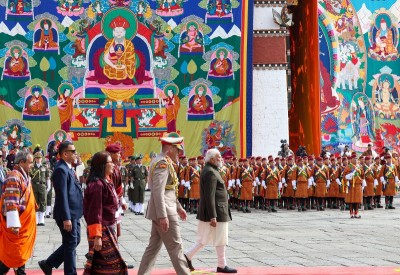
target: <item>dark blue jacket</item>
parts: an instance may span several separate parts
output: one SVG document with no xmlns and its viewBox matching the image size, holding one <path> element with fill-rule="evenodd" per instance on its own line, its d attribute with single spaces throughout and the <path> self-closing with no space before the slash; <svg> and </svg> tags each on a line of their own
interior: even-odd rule
<svg viewBox="0 0 400 275">
<path fill-rule="evenodd" d="M 73 169 L 70 169 L 67 164 L 64 160 L 59 160 L 56 165 L 52 176 L 55 193 L 54 216 L 53 216 L 55 220 L 60 221 L 79 219 L 83 216 L 83 199 L 82 190 L 78 180 Z"/>
</svg>

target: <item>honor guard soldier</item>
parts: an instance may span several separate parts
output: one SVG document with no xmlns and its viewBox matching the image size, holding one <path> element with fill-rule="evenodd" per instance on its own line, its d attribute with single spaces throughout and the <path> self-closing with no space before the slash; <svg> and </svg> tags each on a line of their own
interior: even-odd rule
<svg viewBox="0 0 400 275">
<path fill-rule="evenodd" d="M 339 172 L 340 174 L 340 166 L 337 165 L 336 157 L 332 155 L 330 158 L 331 163 L 329 172 L 330 178 L 330 185 L 327 194 L 328 204 L 328 208 L 336 209 L 340 208 L 337 206 L 339 205 L 338 201 L 339 195 L 340 185 L 341 187 L 340 177 Z"/>
<path fill-rule="evenodd" d="M 44 220 L 46 207 L 46 189 L 50 189 L 51 185 L 50 180 L 50 173 L 48 168 L 42 164 L 42 160 L 43 156 L 40 151 L 34 154 L 34 164 L 30 172 L 30 175 L 32 183 L 33 190 L 36 202 L 38 208 L 36 213 L 37 221 L 37 226 L 44 226 L 45 224 Z"/>
<path fill-rule="evenodd" d="M 190 158 L 189 161 L 189 165 L 185 174 L 185 177 L 186 185 L 188 189 L 189 193 L 190 213 L 193 214 L 197 214 L 198 206 L 200 198 L 200 175 L 201 169 L 197 164 L 197 159 L 195 158 Z"/>
<path fill-rule="evenodd" d="M 400 183 L 397 172 L 397 168 L 392 163 L 392 158 L 390 154 L 386 154 L 384 157 L 386 164 L 383 165 L 381 169 L 380 179 L 383 185 L 383 193 L 385 196 L 385 209 L 396 209 L 393 205 L 393 198 L 396 194 L 396 188 Z"/>
<path fill-rule="evenodd" d="M 297 201 L 298 212 L 299 211 L 305 211 L 307 210 L 306 205 L 306 201 L 308 197 L 308 183 L 309 175 L 308 173 L 306 164 L 303 163 L 303 158 L 301 157 L 297 157 L 296 160 L 296 168 L 294 174 L 294 178 L 291 183 L 293 187 L 294 191 L 294 195 Z"/>
<path fill-rule="evenodd" d="M 315 184 L 315 192 L 314 196 L 318 199 L 317 206 L 317 210 L 320 211 L 324 211 L 324 203 L 326 195 L 326 191 L 330 184 L 329 167 L 328 167 L 323 163 L 323 159 L 321 157 L 317 157 L 313 172 L 313 176 Z M 328 158 L 326 155 L 324 158 Z"/>
<path fill-rule="evenodd" d="M 294 186 L 292 183 L 293 180 L 296 180 L 296 166 L 294 162 L 293 156 L 289 156 L 287 161 L 288 163 L 283 169 L 280 174 L 282 179 L 283 188 L 282 197 L 284 201 L 284 204 L 287 209 L 287 210 L 291 210 L 295 209 L 294 194 Z"/>
<path fill-rule="evenodd" d="M 243 205 L 243 210 L 242 208 L 243 213 L 251 213 L 250 208 L 249 210 L 249 205 L 253 200 L 254 187 L 256 187 L 256 183 L 253 168 L 249 165 L 249 160 L 245 158 L 243 158 L 243 166 L 240 173 L 240 178 L 241 184 L 240 189 L 240 201 L 241 201 Z"/>
<path fill-rule="evenodd" d="M 133 168 L 132 172 L 133 184 L 134 187 L 133 192 L 133 199 L 135 206 L 134 211 L 136 215 L 144 215 L 144 205 L 143 207 L 144 202 L 145 188 L 147 183 L 148 171 L 146 167 L 142 165 L 142 161 L 143 157 L 142 155 L 138 155 L 135 160 L 136 164 Z"/>
<path fill-rule="evenodd" d="M 280 197 L 280 190 L 282 187 L 280 175 L 280 173 L 278 169 L 274 164 L 274 160 L 272 156 L 268 156 L 269 165 L 264 171 L 262 175 L 262 185 L 266 190 L 265 195 L 266 203 L 268 206 L 268 212 L 276 212 L 278 211 L 274 208 L 276 203 Z"/>
<path fill-rule="evenodd" d="M 362 218 L 358 213 L 359 207 L 362 202 L 362 190 L 366 185 L 364 177 L 364 171 L 362 167 L 357 164 L 357 156 L 354 152 L 351 157 L 351 163 L 346 167 L 344 172 L 344 176 L 347 181 L 346 184 L 347 188 L 346 195 L 346 204 L 349 204 L 350 214 L 350 218 Z"/>
<path fill-rule="evenodd" d="M 376 178 L 374 167 L 371 163 L 371 157 L 372 156 L 369 155 L 365 156 L 365 161 L 363 169 L 364 169 L 364 174 L 366 182 L 366 186 L 363 191 L 364 201 L 364 205 L 366 205 L 365 211 L 366 210 L 373 210 L 373 198 L 375 194 L 374 190 L 378 183 L 377 179 Z"/>
</svg>

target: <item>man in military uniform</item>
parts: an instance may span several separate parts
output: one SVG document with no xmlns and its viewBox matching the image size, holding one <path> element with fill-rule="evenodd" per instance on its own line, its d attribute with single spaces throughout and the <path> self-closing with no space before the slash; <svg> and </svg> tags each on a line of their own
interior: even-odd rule
<svg viewBox="0 0 400 275">
<path fill-rule="evenodd" d="M 177 197 L 179 181 L 176 172 L 172 163 L 177 162 L 180 151 L 184 151 L 182 146 L 183 138 L 176 133 L 169 133 L 161 137 L 162 147 L 162 153 L 157 156 L 150 164 L 149 186 L 151 190 L 151 193 L 146 213 L 146 218 L 152 221 L 151 236 L 147 247 L 143 255 L 139 269 L 137 274 L 150 274 L 163 243 L 167 250 L 176 273 L 180 275 L 189 275 L 190 271 L 183 253 L 178 217 L 182 220 L 186 220 L 187 214 L 179 202 Z"/>
<path fill-rule="evenodd" d="M 47 186 L 46 208 L 45 217 L 47 218 L 51 218 L 52 210 L 52 199 L 53 191 L 52 193 L 53 186 L 53 182 L 52 184 L 51 178 L 53 171 L 51 167 L 49 160 L 47 163 L 46 161 L 46 166 L 49 172 L 50 182 L 50 186 Z"/>
<path fill-rule="evenodd" d="M 37 152 L 34 156 L 34 164 L 30 172 L 31 181 L 32 181 L 33 190 L 35 198 L 38 208 L 36 214 L 36 220 L 38 226 L 44 226 L 45 224 L 44 220 L 46 207 L 46 191 L 50 186 L 50 176 L 49 169 L 45 166 L 42 165 L 42 160 L 43 156 L 41 152 Z"/>
<path fill-rule="evenodd" d="M 127 193 L 128 197 L 129 205 L 128 207 L 131 212 L 134 212 L 133 193 L 133 185 L 132 174 L 133 168 L 136 164 L 135 163 L 136 156 L 133 156 L 129 157 L 130 162 L 126 165 L 127 173 Z"/>
<path fill-rule="evenodd" d="M 135 205 L 134 209 L 135 215 L 144 215 L 144 206 L 143 208 L 145 190 L 146 184 L 147 183 L 148 171 L 146 167 L 142 165 L 142 155 L 140 155 L 135 160 L 136 164 L 133 168 L 132 170 L 133 188 L 134 186 L 133 193 L 133 202 Z"/>
</svg>

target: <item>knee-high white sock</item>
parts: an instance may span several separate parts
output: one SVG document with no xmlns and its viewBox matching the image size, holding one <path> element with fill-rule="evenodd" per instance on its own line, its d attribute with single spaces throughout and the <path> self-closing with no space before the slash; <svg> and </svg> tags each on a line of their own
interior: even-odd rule
<svg viewBox="0 0 400 275">
<path fill-rule="evenodd" d="M 216 246 L 216 250 L 218 259 L 218 267 L 223 268 L 227 265 L 226 260 L 225 254 L 225 250 L 226 246 Z"/>
<path fill-rule="evenodd" d="M 192 259 L 195 255 L 196 254 L 205 247 L 201 244 L 196 242 L 191 248 L 184 253 L 186 255 L 189 260 L 193 260 Z"/>
<path fill-rule="evenodd" d="M 39 212 L 39 223 L 45 224 L 43 223 L 45 223 L 44 218 L 44 212 Z"/>
<path fill-rule="evenodd" d="M 36 224 L 40 223 L 39 218 L 39 212 L 36 212 Z"/>
<path fill-rule="evenodd" d="M 140 207 L 139 211 L 141 212 L 139 213 L 144 213 L 144 207 L 143 203 L 138 204 L 141 205 L 138 207 Z"/>
</svg>

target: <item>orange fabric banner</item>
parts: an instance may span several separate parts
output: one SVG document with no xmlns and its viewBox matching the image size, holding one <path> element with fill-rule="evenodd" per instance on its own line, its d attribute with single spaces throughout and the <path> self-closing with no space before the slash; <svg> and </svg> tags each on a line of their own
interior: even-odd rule
<svg viewBox="0 0 400 275">
<path fill-rule="evenodd" d="M 299 5 L 293 7 L 294 21 L 296 24 L 290 29 L 291 37 L 291 61 L 292 83 L 292 106 L 289 112 L 289 131 L 290 145 L 291 149 L 295 151 L 299 145 L 305 145 L 308 153 L 320 154 L 321 148 L 320 103 L 319 51 L 318 20 L 317 1 L 299 1 Z"/>
<path fill-rule="evenodd" d="M 18 235 L 13 234 L 11 230 L 7 228 L 6 220 L 3 215 L 0 215 L 0 261 L 10 268 L 17 268 L 23 266 L 32 255 L 36 237 L 36 213 L 35 209 L 36 205 L 35 199 L 33 193 L 32 186 L 30 183 L 29 188 L 25 193 L 27 204 L 26 208 L 20 216 L 21 227 Z M 0 202 L 0 209 L 2 209 L 2 199 Z"/>
</svg>

